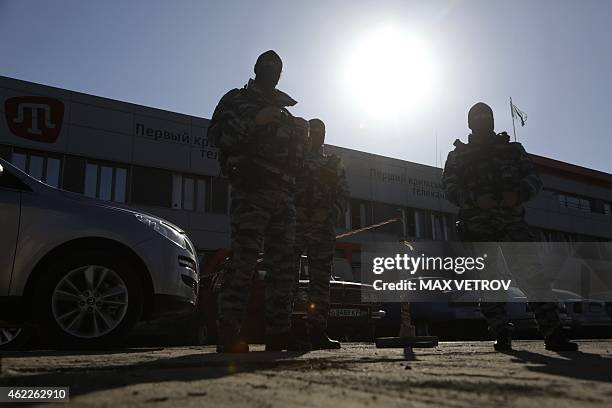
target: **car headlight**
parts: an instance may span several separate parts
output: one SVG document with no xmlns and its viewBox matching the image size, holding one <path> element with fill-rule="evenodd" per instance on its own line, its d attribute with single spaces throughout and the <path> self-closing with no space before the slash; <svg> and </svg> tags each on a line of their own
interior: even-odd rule
<svg viewBox="0 0 612 408">
<path fill-rule="evenodd" d="M 135 214 L 136 218 L 141 222 L 147 226 L 151 228 L 164 237 L 183 249 L 186 249 L 186 244 L 184 236 L 180 232 L 166 224 L 162 220 L 142 214 Z"/>
</svg>

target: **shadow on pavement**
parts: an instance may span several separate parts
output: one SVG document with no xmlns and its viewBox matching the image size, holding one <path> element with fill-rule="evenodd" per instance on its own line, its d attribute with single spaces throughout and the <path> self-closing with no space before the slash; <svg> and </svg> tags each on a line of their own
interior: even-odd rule
<svg viewBox="0 0 612 408">
<path fill-rule="evenodd" d="M 84 348 L 80 349 L 50 349 L 30 350 L 0 351 L 0 357 L 9 358 L 36 357 L 44 357 L 55 356 L 59 357 L 63 356 L 102 355 L 127 354 L 160 351 L 164 349 L 164 347 L 140 347 L 136 348 L 126 348 L 106 349 L 102 350 L 99 348 L 93 349 L 88 349 Z"/>
<path fill-rule="evenodd" d="M 579 352 L 562 352 L 558 353 L 559 357 L 551 357 L 546 355 L 525 351 L 512 351 L 505 354 L 514 357 L 513 361 L 522 363 L 533 364 L 525 369 L 535 372 L 561 376 L 583 380 L 592 381 L 608 382 L 612 383 L 612 359 L 603 357 L 597 354 Z"/>
<path fill-rule="evenodd" d="M 159 359 L 132 364 L 126 363 L 102 367 L 90 366 L 51 368 L 42 373 L 36 373 L 0 378 L 0 385 L 14 387 L 39 386 L 69 386 L 71 397 L 138 384 L 155 383 L 162 383 L 166 381 L 177 381 L 184 382 L 208 380 L 244 373 L 278 369 L 299 371 L 304 370 L 322 370 L 331 368 L 338 369 L 354 364 L 367 364 L 375 362 L 400 362 L 405 361 L 400 354 L 395 358 L 381 358 L 373 357 L 355 358 L 324 356 L 305 359 L 298 358 L 307 353 L 297 352 L 274 352 L 254 351 L 247 354 L 232 355 L 204 352 L 176 357 Z M 93 352 L 74 351 L 63 355 L 72 356 L 82 354 L 97 354 Z M 37 357 L 37 352 L 15 353 L 11 356 L 24 354 L 29 357 Z M 132 351 L 128 349 L 122 351 L 98 352 L 102 357 L 106 354 Z M 47 350 L 43 355 L 62 355 Z"/>
<path fill-rule="evenodd" d="M 197 381 L 218 378 L 245 372 L 274 368 L 280 365 L 298 364 L 299 360 L 290 360 L 297 357 L 302 353 L 274 353 L 252 352 L 247 354 L 232 356 L 213 353 L 200 353 L 172 358 L 161 358 L 156 360 L 130 364 L 121 364 L 98 367 L 93 366 L 65 367 L 43 373 L 37 373 L 0 378 L 0 385 L 14 387 L 37 386 L 69 386 L 71 397 L 109 389 L 144 383 L 155 383 L 167 381 Z M 46 355 L 65 355 L 70 356 L 86 354 L 98 354 L 103 358 L 108 352 L 86 352 L 80 351 L 61 353 L 45 352 Z M 35 352 L 30 352 L 25 355 L 33 358 L 39 354 Z M 121 352 L 130 352 L 129 349 Z"/>
</svg>

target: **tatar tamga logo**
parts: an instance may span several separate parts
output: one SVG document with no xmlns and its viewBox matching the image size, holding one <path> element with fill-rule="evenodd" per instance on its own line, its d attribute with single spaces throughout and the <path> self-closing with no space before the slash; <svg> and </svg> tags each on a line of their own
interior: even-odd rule
<svg viewBox="0 0 612 408">
<path fill-rule="evenodd" d="M 16 136 L 39 142 L 48 143 L 55 143 L 60 133 L 64 115 L 64 104 L 58 99 L 46 97 L 27 96 L 9 98 L 5 102 L 5 115 L 7 124 L 11 132 Z"/>
</svg>

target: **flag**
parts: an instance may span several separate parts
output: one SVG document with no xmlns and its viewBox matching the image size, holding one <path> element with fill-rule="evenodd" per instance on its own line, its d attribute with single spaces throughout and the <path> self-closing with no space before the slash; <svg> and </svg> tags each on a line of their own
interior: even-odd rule
<svg viewBox="0 0 612 408">
<path fill-rule="evenodd" d="M 522 128 L 524 126 L 527 119 L 527 114 L 521 110 L 515 105 L 512 102 L 511 106 L 512 118 L 517 118 L 520 120 Z"/>
</svg>

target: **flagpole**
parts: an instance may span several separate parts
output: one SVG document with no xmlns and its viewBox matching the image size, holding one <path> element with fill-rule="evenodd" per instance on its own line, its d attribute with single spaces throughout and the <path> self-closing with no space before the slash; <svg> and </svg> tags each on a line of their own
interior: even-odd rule
<svg viewBox="0 0 612 408">
<path fill-rule="evenodd" d="M 511 113 L 513 128 L 514 141 L 516 142 L 516 133 L 515 124 L 513 106 L 512 99 L 510 96 L 510 105 Z"/>
</svg>

